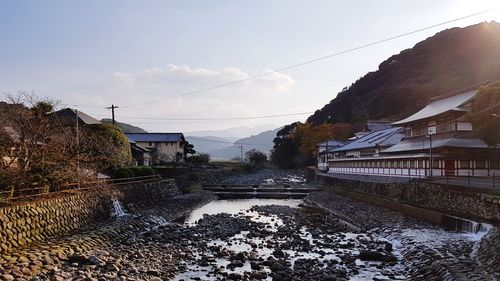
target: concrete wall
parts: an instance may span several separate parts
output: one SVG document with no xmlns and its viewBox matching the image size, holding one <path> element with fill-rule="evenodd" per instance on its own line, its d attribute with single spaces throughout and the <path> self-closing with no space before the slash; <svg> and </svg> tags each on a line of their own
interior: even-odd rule
<svg viewBox="0 0 500 281">
<path fill-rule="evenodd" d="M 495 223 L 500 223 L 500 197 L 495 195 L 486 193 L 482 190 L 464 187 L 453 187 L 435 184 L 420 182 L 401 182 L 395 183 L 373 182 L 366 182 L 353 179 L 343 179 L 318 175 L 317 180 L 321 183 L 334 186 L 338 189 L 359 194 L 366 195 L 382 199 L 390 203 L 381 203 L 382 205 L 386 204 L 388 208 L 394 208 L 398 203 L 441 212 L 453 215 L 458 216 Z"/>
<path fill-rule="evenodd" d="M 111 205 L 108 198 L 100 196 L 93 193 L 88 192 L 73 195 L 63 196 L 59 198 L 43 199 L 36 202 L 17 205 L 8 207 L 0 208 L 0 222 L 1 226 L 0 235 L 0 252 L 6 252 L 13 248 L 29 244 L 34 241 L 42 240 L 49 237 L 53 237 L 70 232 L 91 224 L 106 220 L 110 217 Z"/>
</svg>

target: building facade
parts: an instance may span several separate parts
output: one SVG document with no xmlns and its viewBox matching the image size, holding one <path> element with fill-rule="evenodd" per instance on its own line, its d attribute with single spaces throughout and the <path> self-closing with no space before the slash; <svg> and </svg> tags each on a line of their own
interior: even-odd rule
<svg viewBox="0 0 500 281">
<path fill-rule="evenodd" d="M 389 133 L 390 129 L 382 130 L 370 133 L 353 142 L 334 150 L 334 159 L 329 160 L 329 173 L 338 173 L 372 175 L 417 178 L 421 178 L 441 176 L 472 176 L 476 177 L 500 175 L 500 149 L 488 146 L 483 140 L 477 139 L 474 135 L 472 124 L 466 118 L 472 101 L 478 89 L 465 89 L 463 90 L 432 98 L 426 107 L 405 119 L 392 123 L 400 139 L 392 138 L 394 143 L 388 142 L 389 146 L 382 146 L 377 139 L 377 135 L 382 138 Z M 375 146 L 368 145 L 371 141 Z"/>
<path fill-rule="evenodd" d="M 130 141 L 135 143 L 138 146 L 151 152 L 151 160 L 152 164 L 158 164 L 161 162 L 184 162 L 184 146 L 186 143 L 183 133 L 126 133 L 126 134 Z"/>
</svg>

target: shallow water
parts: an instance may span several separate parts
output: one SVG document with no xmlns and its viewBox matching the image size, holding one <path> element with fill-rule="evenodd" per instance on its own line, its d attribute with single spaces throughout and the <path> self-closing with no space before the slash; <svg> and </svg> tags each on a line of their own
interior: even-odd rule
<svg viewBox="0 0 500 281">
<path fill-rule="evenodd" d="M 280 205 L 293 207 L 297 207 L 303 200 L 289 199 L 232 199 L 230 200 L 219 200 L 213 201 L 199 208 L 192 211 L 186 218 L 185 223 L 188 224 L 192 224 L 204 216 L 205 214 L 210 215 L 222 213 L 226 213 L 235 215 L 241 211 L 249 210 L 252 206 L 273 205 Z"/>
<path fill-rule="evenodd" d="M 288 260 L 292 267 L 299 258 L 316 259 L 321 262 L 323 267 L 329 266 L 328 262 L 333 261 L 342 264 L 342 257 L 346 255 L 356 257 L 366 245 L 363 241 L 374 239 L 361 233 L 339 232 L 313 238 L 309 229 L 302 227 L 297 234 L 303 240 L 312 245 L 314 250 L 310 251 L 292 250 L 283 250 L 289 256 Z M 235 200 L 222 200 L 214 201 L 195 210 L 185 219 L 185 226 L 192 226 L 205 215 L 213 215 L 221 213 L 228 213 L 233 215 L 249 217 L 252 221 L 265 223 L 268 230 L 274 233 L 285 223 L 277 215 L 265 215 L 250 209 L 254 206 L 279 205 L 298 209 L 303 200 L 248 199 L 237 199 Z M 349 280 L 371 280 L 374 276 L 382 280 L 389 280 L 387 271 L 391 273 L 393 279 L 404 280 L 402 265 L 398 263 L 392 266 L 386 265 L 381 269 L 377 268 L 382 262 L 355 260 L 357 272 L 352 272 L 352 268 L 341 265 L 335 266 L 349 272 Z M 248 231 L 243 231 L 224 241 L 220 240 L 207 241 L 210 246 L 219 246 L 235 253 L 257 251 L 260 256 L 265 259 L 273 255 L 274 248 L 261 247 L 257 248 L 251 246 L 252 242 L 262 246 L 271 236 L 264 238 L 247 238 Z M 220 280 L 221 275 L 213 273 L 214 266 L 201 266 L 195 262 L 186 264 L 187 270 L 177 276 L 174 280 Z M 225 268 L 224 271 L 228 273 L 237 273 L 252 272 L 248 259 L 242 267 L 237 267 L 233 269 Z M 230 261 L 223 258 L 216 258 L 215 263 L 217 267 L 227 267 Z M 198 260 L 203 255 L 211 255 L 206 252 L 193 249 Z M 323 247 L 328 241 L 334 240 L 335 246 Z M 287 238 L 275 240 L 278 244 L 287 242 Z M 349 243 L 352 243 L 352 247 L 341 247 Z M 270 274 L 272 270 L 265 268 L 266 272 Z M 273 280 L 270 275 L 264 280 Z M 376 240 L 384 242 L 384 239 Z"/>
</svg>

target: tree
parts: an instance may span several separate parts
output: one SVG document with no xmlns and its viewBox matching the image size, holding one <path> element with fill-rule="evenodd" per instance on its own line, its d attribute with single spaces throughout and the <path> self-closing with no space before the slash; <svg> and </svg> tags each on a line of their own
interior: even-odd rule
<svg viewBox="0 0 500 281">
<path fill-rule="evenodd" d="M 488 144 L 494 146 L 500 144 L 500 116 L 500 91 L 500 81 L 498 81 L 480 88 L 479 92 L 476 95 L 472 103 L 469 117 L 475 129 L 475 134 L 482 139 Z"/>
<path fill-rule="evenodd" d="M 291 137 L 299 123 L 297 122 L 285 126 L 280 130 L 278 131 L 276 136 L 273 141 L 274 144 L 271 153 L 271 162 L 277 166 L 282 169 L 286 169 L 298 167 L 301 163 L 300 156 L 298 152 L 298 146 L 295 140 Z"/>
<path fill-rule="evenodd" d="M 267 161 L 267 155 L 264 153 L 255 149 L 251 149 L 245 153 L 245 160 L 250 163 L 251 166 L 256 167 L 261 165 L 262 164 Z"/>
<path fill-rule="evenodd" d="M 274 140 L 274 145 L 271 156 L 271 162 L 281 168 L 294 168 L 306 165 L 312 165 L 317 155 L 316 145 L 328 139 L 345 140 L 354 134 L 354 125 L 343 123 L 338 123 L 334 124 L 326 123 L 316 126 L 310 123 L 303 123 L 297 122 L 286 126 L 276 134 L 278 135 Z"/>
<path fill-rule="evenodd" d="M 2 156 L 11 155 L 13 157 L 2 157 L 1 172 L 3 185 L 15 191 L 24 188 L 36 187 L 46 191 L 67 183 L 73 183 L 79 179 L 93 178 L 96 172 L 128 163 L 131 158 L 128 140 L 121 130 L 111 125 L 82 126 L 77 130 L 73 123 L 58 117 L 54 112 L 57 102 L 47 98 L 41 98 L 26 92 L 20 92 L 16 95 L 7 96 L 9 103 L 2 103 L 0 110 L 0 140 Z"/>
<path fill-rule="evenodd" d="M 185 162 L 188 162 L 188 158 L 196 154 L 196 150 L 194 149 L 194 145 L 189 143 L 187 140 L 184 144 L 183 148 L 184 152 L 184 158 Z"/>
</svg>

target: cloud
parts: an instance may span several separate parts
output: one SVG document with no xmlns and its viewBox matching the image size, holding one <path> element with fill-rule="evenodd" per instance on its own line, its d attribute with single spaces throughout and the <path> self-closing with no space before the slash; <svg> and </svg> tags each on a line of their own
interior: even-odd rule
<svg viewBox="0 0 500 281">
<path fill-rule="evenodd" d="M 136 73 L 124 72 L 115 72 L 113 75 L 114 81 L 120 88 L 127 87 L 143 88 L 148 91 L 164 89 L 179 91 L 174 94 L 176 95 L 184 93 L 180 91 L 188 91 L 198 90 L 232 82 L 251 78 L 250 74 L 236 67 L 226 67 L 219 69 L 212 69 L 196 67 L 192 67 L 185 65 L 178 66 L 173 64 L 166 65 L 168 66 L 146 69 Z M 294 79 L 287 75 L 280 73 L 276 73 L 266 70 L 270 74 L 228 86 L 232 89 L 220 89 L 225 91 L 246 89 L 256 93 L 273 93 L 290 91 L 295 84 Z"/>
</svg>

